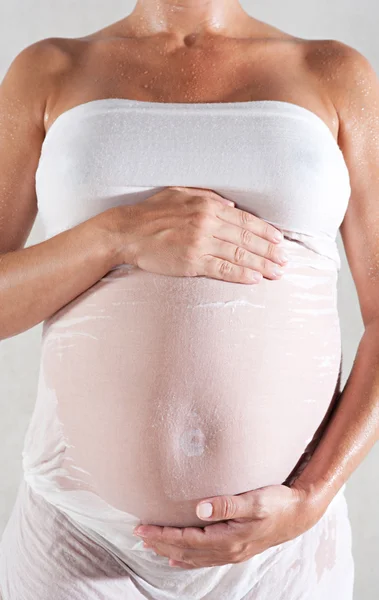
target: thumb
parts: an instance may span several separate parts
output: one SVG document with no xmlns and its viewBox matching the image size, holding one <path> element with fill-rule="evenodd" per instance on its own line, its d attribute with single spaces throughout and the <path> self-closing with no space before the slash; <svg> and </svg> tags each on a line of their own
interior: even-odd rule
<svg viewBox="0 0 379 600">
<path fill-rule="evenodd" d="M 292 489 L 283 485 L 269 485 L 236 495 L 225 496 L 219 496 L 201 501 L 197 506 L 196 513 L 199 518 L 204 520 L 211 521 L 230 519 L 263 519 L 278 510 L 282 511 L 290 507 L 296 501 L 297 497 Z"/>
<path fill-rule="evenodd" d="M 219 496 L 205 500 L 198 504 L 196 508 L 196 513 L 199 518 L 203 520 L 211 521 L 249 517 L 249 504 L 246 497 L 248 494 L 242 494 L 237 496 Z"/>
</svg>

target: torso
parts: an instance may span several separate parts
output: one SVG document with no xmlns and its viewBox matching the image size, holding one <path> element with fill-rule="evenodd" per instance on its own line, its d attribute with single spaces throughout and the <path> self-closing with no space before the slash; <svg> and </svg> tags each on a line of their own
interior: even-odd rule
<svg viewBox="0 0 379 600">
<path fill-rule="evenodd" d="M 249 286 L 202 278 L 170 278 L 135 269 L 118 268 L 45 321 L 38 403 L 27 439 L 24 465 L 30 482 L 46 495 L 50 484 L 55 490 L 49 501 L 73 502 L 75 519 L 89 505 L 63 491 L 90 488 L 110 505 L 153 524 L 202 525 L 194 510 L 199 498 L 242 492 L 271 483 L 280 483 L 288 476 L 330 407 L 339 372 L 341 343 L 336 298 L 336 268 L 322 253 L 323 242 L 331 242 L 347 199 L 346 174 L 334 141 L 320 122 L 293 107 L 245 106 L 239 113 L 218 108 L 167 112 L 130 104 L 90 104 L 66 115 L 49 137 L 40 166 L 38 184 L 40 210 L 53 227 L 71 223 L 104 209 L 109 202 L 134 202 L 154 191 L 154 186 L 181 185 L 204 187 L 223 186 L 248 208 L 260 207 L 263 219 L 271 208 L 290 229 L 298 215 L 307 229 L 315 225 L 315 240 L 320 232 L 320 254 L 289 235 L 285 245 L 293 260 L 282 279 Z M 66 110 L 95 99 L 114 97 L 164 103 L 238 102 L 273 99 L 299 104 L 319 115 L 336 137 L 336 118 L 307 65 L 306 42 L 278 35 L 269 42 L 233 42 L 234 54 L 229 41 L 209 54 L 178 51 L 170 57 L 154 45 L 110 35 L 110 30 L 87 39 L 67 42 L 70 65 L 48 103 L 46 130 Z M 160 143 L 160 127 L 168 133 Z M 330 237 L 322 230 L 332 224 Z M 330 208 L 335 198 L 339 213 Z M 214 152 L 220 152 L 219 160 L 213 161 Z"/>
</svg>

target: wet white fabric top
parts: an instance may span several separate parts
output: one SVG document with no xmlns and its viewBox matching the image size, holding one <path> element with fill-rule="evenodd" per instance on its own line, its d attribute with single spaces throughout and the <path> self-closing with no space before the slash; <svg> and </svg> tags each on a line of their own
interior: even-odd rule
<svg viewBox="0 0 379 600">
<path fill-rule="evenodd" d="M 24 477 L 32 490 L 65 513 L 80 530 L 114 554 L 147 597 L 157 600 L 261 600 L 305 598 L 348 598 L 335 590 L 346 578 L 345 545 L 341 543 L 327 577 L 320 578 L 320 557 L 330 555 L 323 542 L 334 539 L 329 525 L 320 525 L 285 548 L 273 548 L 242 563 L 204 569 L 172 569 L 164 557 L 151 554 L 131 532 L 139 522 L 177 526 L 204 526 L 195 514 L 195 503 L 201 498 L 238 493 L 285 481 L 304 452 L 307 457 L 335 392 L 341 361 L 341 344 L 336 288 L 340 259 L 335 238 L 350 200 L 350 178 L 341 150 L 325 122 L 314 113 L 298 105 L 276 101 L 194 104 L 148 102 L 116 98 L 90 101 L 71 108 L 58 117 L 46 133 L 36 174 L 37 203 L 47 239 L 113 206 L 139 202 L 167 186 L 207 187 L 236 202 L 236 208 L 249 211 L 279 227 L 285 234 L 283 245 L 290 259 L 280 280 L 263 279 L 258 285 L 248 285 L 201 277 L 170 277 L 151 273 L 130 265 L 120 265 L 44 321 L 40 373 L 35 409 L 26 435 L 23 454 Z M 283 588 L 284 573 L 296 578 Z M 275 563 L 275 572 L 262 576 Z M 84 592 L 78 598 L 88 600 Z"/>
<path fill-rule="evenodd" d="M 116 205 L 139 202 L 166 186 L 207 187 L 235 201 L 236 207 L 250 212 L 279 227 L 288 238 L 298 240 L 309 248 L 330 259 L 340 268 L 336 236 L 346 211 L 351 191 L 348 170 L 342 153 L 328 125 L 315 113 L 297 104 L 272 100 L 220 103 L 163 103 L 117 98 L 104 98 L 80 104 L 59 115 L 48 131 L 43 144 L 36 176 L 36 187 L 39 211 L 48 238 Z"/>
</svg>

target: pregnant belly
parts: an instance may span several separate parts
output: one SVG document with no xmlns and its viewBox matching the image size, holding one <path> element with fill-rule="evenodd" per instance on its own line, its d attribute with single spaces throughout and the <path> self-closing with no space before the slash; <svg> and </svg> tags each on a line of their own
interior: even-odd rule
<svg viewBox="0 0 379 600">
<path fill-rule="evenodd" d="M 44 322 L 39 397 L 55 398 L 56 426 L 46 425 L 45 444 L 56 461 L 57 480 L 62 488 L 90 489 L 112 506 L 135 515 L 144 522 L 182 526 L 201 524 L 194 512 L 198 499 L 215 495 L 240 493 L 269 484 L 282 483 L 290 474 L 321 423 L 333 397 L 340 367 L 340 332 L 336 301 L 336 272 L 327 260 L 311 266 L 317 259 L 312 251 L 291 242 L 292 258 L 281 280 L 263 280 L 257 285 L 237 284 L 200 277 L 190 278 L 169 277 L 148 273 L 130 265 L 121 265 Z"/>
</svg>

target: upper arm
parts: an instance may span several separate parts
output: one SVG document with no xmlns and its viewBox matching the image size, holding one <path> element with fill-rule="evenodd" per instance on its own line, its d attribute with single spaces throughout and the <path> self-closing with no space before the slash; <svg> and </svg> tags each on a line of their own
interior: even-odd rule
<svg viewBox="0 0 379 600">
<path fill-rule="evenodd" d="M 0 85 L 0 254 L 21 248 L 24 246 L 37 215 L 37 201 L 35 189 L 35 174 L 45 133 L 44 116 L 46 97 L 46 67 L 51 53 L 49 40 L 42 40 L 23 49 L 12 61 Z"/>
<path fill-rule="evenodd" d="M 351 187 L 351 194 L 345 216 L 340 227 L 340 231 L 350 269 L 357 291 L 363 321 L 366 327 L 370 321 L 379 317 L 379 80 L 374 69 L 366 57 L 357 50 L 338 42 L 335 58 L 335 69 L 333 79 L 336 90 L 333 98 L 339 117 L 339 143 L 348 167 Z"/>
</svg>

